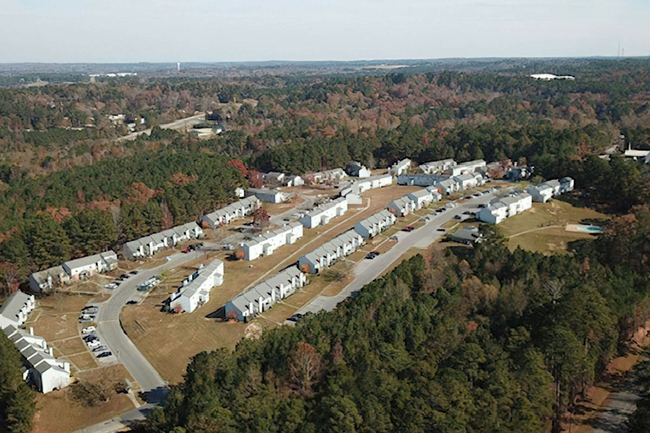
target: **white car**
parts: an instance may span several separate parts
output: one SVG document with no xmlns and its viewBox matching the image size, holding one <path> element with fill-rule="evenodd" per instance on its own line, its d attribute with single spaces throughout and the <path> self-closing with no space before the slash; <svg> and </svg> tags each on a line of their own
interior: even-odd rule
<svg viewBox="0 0 650 433">
<path fill-rule="evenodd" d="M 93 340 L 89 342 L 87 342 L 88 347 L 91 349 L 99 347 L 101 344 L 101 342 L 97 339 L 98 340 Z"/>
<path fill-rule="evenodd" d="M 81 331 L 83 335 L 86 335 L 91 333 L 92 332 L 96 331 L 96 327 L 94 326 L 90 326 L 85 328 Z"/>
</svg>

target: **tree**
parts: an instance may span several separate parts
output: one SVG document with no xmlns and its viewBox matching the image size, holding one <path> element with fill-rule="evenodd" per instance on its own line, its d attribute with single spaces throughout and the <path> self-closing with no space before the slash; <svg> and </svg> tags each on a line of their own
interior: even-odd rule
<svg viewBox="0 0 650 433">
<path fill-rule="evenodd" d="M 253 217 L 253 224 L 256 226 L 261 227 L 265 227 L 269 225 L 270 217 L 270 216 L 267 211 L 263 207 L 259 207 L 254 211 L 252 215 Z"/>
<path fill-rule="evenodd" d="M 312 388 L 320 376 L 322 369 L 321 356 L 311 345 L 305 342 L 300 342 L 295 347 L 290 358 L 288 382 L 289 387 L 295 392 L 303 397 L 312 395 Z"/>
</svg>

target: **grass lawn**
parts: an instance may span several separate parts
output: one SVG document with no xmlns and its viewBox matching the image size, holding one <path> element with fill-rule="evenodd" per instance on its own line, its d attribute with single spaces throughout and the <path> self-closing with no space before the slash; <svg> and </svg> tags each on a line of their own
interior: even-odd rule
<svg viewBox="0 0 650 433">
<path fill-rule="evenodd" d="M 124 394 L 117 394 L 112 388 L 117 381 L 127 378 L 131 379 L 123 366 L 117 365 L 80 374 L 81 379 L 94 383 L 102 383 L 110 389 L 109 400 L 92 407 L 86 406 L 74 398 L 71 387 L 46 394 L 37 394 L 36 400 L 38 412 L 35 417 L 32 433 L 68 433 L 87 426 L 110 419 L 135 407 L 130 398 Z"/>
<path fill-rule="evenodd" d="M 501 223 L 498 227 L 501 233 L 509 239 L 509 249 L 513 250 L 519 247 L 527 250 L 549 254 L 565 252 L 569 242 L 581 239 L 593 239 L 593 235 L 577 232 L 569 232 L 565 230 L 566 224 L 580 223 L 583 219 L 607 219 L 607 216 L 591 209 L 575 207 L 565 202 L 558 200 L 552 200 L 546 203 L 534 203 L 532 209 L 508 219 Z"/>
</svg>

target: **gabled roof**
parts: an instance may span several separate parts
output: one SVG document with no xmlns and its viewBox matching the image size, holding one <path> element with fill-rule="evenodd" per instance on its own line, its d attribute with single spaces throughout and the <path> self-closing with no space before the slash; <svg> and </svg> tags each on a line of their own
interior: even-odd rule
<svg viewBox="0 0 650 433">
<path fill-rule="evenodd" d="M 13 321 L 17 321 L 20 312 L 31 298 L 31 296 L 26 294 L 19 290 L 18 290 L 5 301 L 0 308 L 0 314 L 6 318 Z"/>
<path fill-rule="evenodd" d="M 347 202 L 346 197 L 341 197 L 326 203 L 322 204 L 315 209 L 305 215 L 308 217 L 314 217 L 320 215 L 330 209 L 337 207 L 342 204 Z"/>
<path fill-rule="evenodd" d="M 422 189 L 422 190 L 415 191 L 407 195 L 407 197 L 413 197 L 417 199 L 431 197 L 431 193 L 426 189 Z"/>
</svg>

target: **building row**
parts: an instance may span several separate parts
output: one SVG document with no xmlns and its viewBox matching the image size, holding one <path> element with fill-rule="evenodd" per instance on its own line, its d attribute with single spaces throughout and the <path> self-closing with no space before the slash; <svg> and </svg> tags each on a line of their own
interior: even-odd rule
<svg viewBox="0 0 650 433">
<path fill-rule="evenodd" d="M 422 173 L 427 174 L 439 174 L 444 172 L 457 164 L 455 160 L 451 159 L 443 159 L 445 160 L 434 161 L 422 164 L 417 167 Z"/>
<path fill-rule="evenodd" d="M 277 302 L 291 295 L 298 289 L 303 287 L 309 282 L 306 274 L 300 271 L 298 267 L 294 265 L 283 270 L 273 277 L 261 283 L 256 285 L 240 294 L 225 305 L 225 313 L 227 318 L 242 321 L 246 321 L 263 312 L 269 309 Z"/>
<path fill-rule="evenodd" d="M 438 174 L 407 174 L 398 176 L 397 181 L 398 185 L 433 187 L 437 187 L 442 194 L 448 195 L 454 192 L 466 190 L 484 184 L 487 180 L 480 172 L 472 172 L 454 176 L 448 177 Z"/>
<path fill-rule="evenodd" d="M 348 204 L 345 197 L 339 197 L 339 198 L 323 204 L 319 206 L 315 209 L 308 213 L 300 219 L 300 223 L 307 228 L 314 228 L 320 225 L 325 225 L 333 218 L 341 216 L 348 210 Z"/>
<path fill-rule="evenodd" d="M 395 162 L 390 168 L 389 173 L 394 176 L 399 176 L 408 173 L 412 166 L 412 160 L 408 159 L 403 159 Z"/>
<path fill-rule="evenodd" d="M 281 203 L 287 200 L 287 196 L 282 192 L 276 189 L 264 188 L 248 188 L 245 193 L 247 197 L 255 197 L 262 202 L 269 203 Z"/>
<path fill-rule="evenodd" d="M 270 255 L 278 248 L 285 245 L 294 243 L 303 236 L 303 225 L 299 223 L 291 223 L 276 230 L 267 232 L 259 235 L 254 239 L 243 243 L 242 248 L 244 252 L 244 260 L 254 260 L 260 257 Z"/>
<path fill-rule="evenodd" d="M 346 197 L 348 204 L 361 204 L 361 199 L 360 195 L 364 192 L 369 190 L 376 189 L 392 185 L 393 181 L 393 176 L 390 174 L 384 174 L 382 175 L 376 175 L 354 181 L 348 186 L 342 189 L 340 193 L 341 197 Z"/>
<path fill-rule="evenodd" d="M 39 293 L 47 292 L 53 289 L 54 287 L 74 281 L 87 278 L 97 273 L 102 273 L 117 269 L 118 259 L 116 253 L 112 251 L 108 251 L 89 256 L 68 261 L 62 265 L 53 267 L 45 270 L 32 273 L 29 277 L 29 285 L 32 291 Z"/>
<path fill-rule="evenodd" d="M 476 218 L 481 221 L 493 224 L 498 224 L 508 218 L 532 208 L 532 196 L 526 192 L 517 192 L 509 195 L 509 196 L 491 201 L 487 207 L 483 208 L 476 214 Z"/>
<path fill-rule="evenodd" d="M 223 284 L 224 270 L 224 264 L 221 260 L 215 259 L 204 267 L 198 270 L 188 278 L 187 282 L 176 292 L 170 298 L 170 310 L 174 312 L 180 312 L 182 311 L 190 313 L 194 311 L 209 301 L 209 296 L 211 291 L 214 287 Z"/>
<path fill-rule="evenodd" d="M 305 182 L 309 183 L 313 183 L 317 184 L 331 182 L 338 182 L 348 177 L 348 176 L 344 170 L 339 168 L 332 169 L 320 172 L 309 173 L 302 176 Z"/>
<path fill-rule="evenodd" d="M 299 269 L 303 272 L 313 274 L 318 274 L 323 270 L 331 266 L 339 260 L 351 254 L 365 244 L 365 239 L 353 229 L 352 229 L 325 243 L 317 248 L 313 251 L 301 257 L 298 263 Z"/>
<path fill-rule="evenodd" d="M 24 380 L 30 383 L 39 391 L 45 393 L 68 386 L 72 380 L 70 374 L 70 366 L 68 362 L 60 361 L 54 358 L 52 348 L 47 346 L 45 338 L 34 335 L 33 328 L 26 331 L 20 328 L 25 322 L 35 306 L 35 300 L 33 295 L 28 295 L 18 290 L 4 302 L 0 309 L 0 327 L 4 333 L 15 346 L 22 356 L 23 362 L 25 368 L 22 375 Z"/>
<path fill-rule="evenodd" d="M 128 260 L 135 260 L 147 257 L 151 257 L 160 251 L 174 247 L 179 243 L 187 240 L 201 238 L 203 235 L 203 231 L 194 221 L 186 224 L 174 227 L 152 235 L 146 236 L 136 240 L 125 243 L 122 248 L 123 257 Z"/>
<path fill-rule="evenodd" d="M 574 180 L 569 177 L 565 177 L 559 180 L 550 180 L 537 185 L 531 186 L 527 188 L 527 192 L 532 195 L 532 201 L 545 203 L 551 198 L 573 190 L 574 188 Z"/>
<path fill-rule="evenodd" d="M 229 224 L 234 220 L 250 215 L 261 206 L 261 201 L 255 196 L 249 196 L 203 216 L 201 222 L 207 225 L 211 228 L 215 228 L 224 225 Z"/>
<path fill-rule="evenodd" d="M 354 225 L 354 230 L 365 239 L 374 237 L 395 224 L 398 218 L 392 213 L 387 210 L 383 210 L 357 223 Z"/>
<path fill-rule="evenodd" d="M 402 217 L 427 206 L 434 201 L 438 201 L 441 199 L 441 195 L 434 187 L 429 189 L 424 189 L 413 192 L 391 202 L 387 206 L 388 210 L 397 216 Z"/>
<path fill-rule="evenodd" d="M 304 181 L 302 177 L 297 175 L 286 175 L 285 173 L 277 172 L 270 172 L 263 175 L 263 177 L 265 184 L 276 185 L 283 185 L 281 186 L 291 187 L 304 185 Z"/>
</svg>

